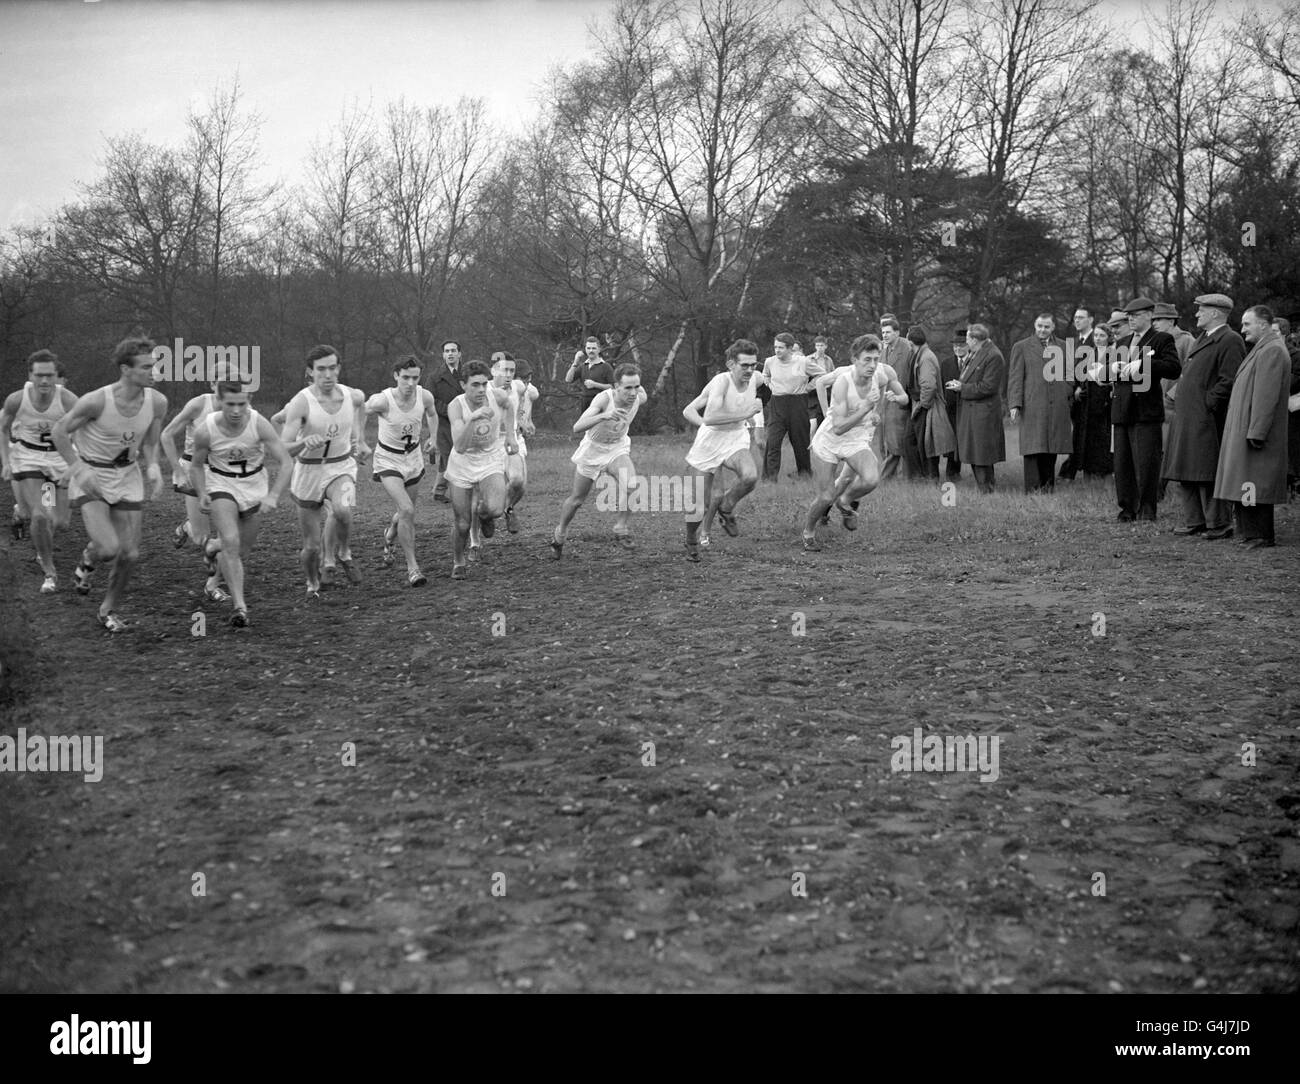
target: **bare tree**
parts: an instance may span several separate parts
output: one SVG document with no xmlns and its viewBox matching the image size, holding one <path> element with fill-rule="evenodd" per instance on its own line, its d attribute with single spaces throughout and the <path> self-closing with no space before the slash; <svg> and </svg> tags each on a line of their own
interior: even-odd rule
<svg viewBox="0 0 1300 1084">
<path fill-rule="evenodd" d="M 258 114 L 244 111 L 241 106 L 242 91 L 237 77 L 229 86 L 216 86 L 202 114 L 192 110 L 189 117 L 191 157 L 209 207 L 207 235 L 209 274 L 208 338 L 224 338 L 222 295 L 223 279 L 234 270 L 245 247 L 254 241 L 260 228 L 259 218 L 274 193 L 274 186 L 258 185 L 254 178 L 260 162 L 258 140 L 262 119 Z"/>
</svg>

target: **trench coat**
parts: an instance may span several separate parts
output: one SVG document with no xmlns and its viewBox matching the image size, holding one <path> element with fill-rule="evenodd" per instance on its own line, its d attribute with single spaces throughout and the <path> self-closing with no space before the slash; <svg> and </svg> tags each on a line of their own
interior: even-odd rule
<svg viewBox="0 0 1300 1084">
<path fill-rule="evenodd" d="M 1245 485 L 1253 483 L 1255 504 L 1277 504 L 1286 502 L 1287 439 L 1288 433 L 1287 404 L 1290 375 L 1290 358 L 1280 335 L 1270 328 L 1254 345 L 1240 366 L 1232 387 L 1216 472 L 1214 498 L 1242 502 Z M 1263 441 L 1263 448 L 1258 451 L 1249 447 L 1248 439 Z"/>
<path fill-rule="evenodd" d="M 1177 409 L 1172 419 L 1161 477 L 1177 481 L 1211 483 L 1215 480 L 1221 440 L 1233 383 L 1246 352 L 1246 346 L 1240 335 L 1225 324 L 1211 335 L 1203 334 L 1197 338 L 1188 352 L 1183 372 L 1178 382 Z"/>
<path fill-rule="evenodd" d="M 1002 418 L 1003 408 L 1001 389 L 1006 368 L 1005 358 L 991 340 L 986 340 L 977 350 L 973 350 L 962 370 L 957 432 L 958 453 L 962 463 L 977 466 L 988 466 L 1005 461 L 1005 437 Z"/>
<path fill-rule="evenodd" d="M 1075 382 L 1067 364 L 1065 342 L 1054 335 L 1044 345 L 1033 335 L 1014 344 L 1010 356 L 1008 382 L 1008 408 L 1020 410 L 1020 452 L 1022 456 L 1038 454 L 1072 454 L 1073 440 L 1070 415 Z M 1051 361 L 1057 378 L 1048 380 L 1044 369 Z M 1059 352 L 1054 361 L 1046 353 L 1053 348 Z"/>
</svg>

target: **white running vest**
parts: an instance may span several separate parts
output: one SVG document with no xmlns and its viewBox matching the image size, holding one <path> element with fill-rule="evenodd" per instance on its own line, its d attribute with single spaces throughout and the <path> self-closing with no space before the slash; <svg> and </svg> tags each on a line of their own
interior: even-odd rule
<svg viewBox="0 0 1300 1084">
<path fill-rule="evenodd" d="M 102 394 L 104 405 L 98 418 L 91 419 L 76 434 L 76 446 L 81 457 L 89 463 L 111 463 L 118 466 L 125 466 L 135 462 L 138 457 L 140 443 L 153 420 L 154 410 L 152 397 L 145 388 L 139 411 L 132 417 L 123 416 L 118 409 L 110 386 L 90 394 Z"/>
<path fill-rule="evenodd" d="M 264 464 L 264 450 L 257 428 L 257 419 L 261 416 L 254 410 L 250 410 L 246 426 L 237 434 L 231 437 L 221 430 L 219 421 L 222 416 L 220 412 L 209 414 L 205 420 L 209 437 L 208 465 L 218 473 L 242 477 L 256 473 Z"/>
</svg>

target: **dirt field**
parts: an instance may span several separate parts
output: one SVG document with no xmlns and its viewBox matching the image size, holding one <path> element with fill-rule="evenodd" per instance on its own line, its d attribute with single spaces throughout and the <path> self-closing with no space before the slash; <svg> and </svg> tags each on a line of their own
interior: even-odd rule
<svg viewBox="0 0 1300 1084">
<path fill-rule="evenodd" d="M 122 613 L 138 627 L 111 640 L 93 623 L 104 580 L 87 599 L 70 590 L 81 524 L 58 541 L 62 591 L 44 598 L 29 544 L 0 542 L 0 592 L 9 694 L 2 733 L 104 735 L 103 781 L 56 773 L 0 774 L 0 991 L 747 991 L 1284 992 L 1300 986 L 1299 504 L 1278 510 L 1279 548 L 1265 552 L 1171 536 L 1172 500 L 1157 528 L 1117 524 L 1111 490 L 1079 484 L 1042 499 L 1019 496 L 1019 458 L 998 468 L 1002 493 L 981 501 L 967 473 L 950 508 L 929 488 L 891 482 L 866 501 L 862 530 L 830 529 L 823 554 L 801 554 L 797 521 L 809 495 L 796 481 L 761 487 L 740 510 L 741 538 L 716 537 L 700 566 L 683 561 L 681 516 L 649 513 L 634 520 L 638 553 L 611 544 L 608 514 L 582 510 L 562 563 L 549 562 L 546 542 L 570 479 L 567 441 L 537 442 L 520 535 L 498 534 L 467 582 L 450 581 L 449 510 L 423 494 L 418 542 L 431 582 L 413 591 L 378 559 L 387 498 L 366 476 L 355 546 L 366 583 L 303 600 L 292 507 L 268 517 L 250 573 L 251 630 L 230 631 L 224 606 L 208 606 L 206 637 L 191 636 L 203 584 L 200 560 L 169 545 L 179 497 L 147 510 L 144 560 Z M 894 737 L 998 735 L 998 774 L 890 771 Z M 680 474 L 685 437 L 636 441 L 640 470 Z"/>
</svg>

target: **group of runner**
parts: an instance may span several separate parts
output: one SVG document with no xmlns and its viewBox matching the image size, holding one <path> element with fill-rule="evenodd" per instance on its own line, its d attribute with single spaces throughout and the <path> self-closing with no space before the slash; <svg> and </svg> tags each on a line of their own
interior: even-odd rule
<svg viewBox="0 0 1300 1084">
<path fill-rule="evenodd" d="M 373 478 L 384 486 L 396 509 L 384 531 L 384 563 L 389 566 L 400 548 L 412 588 L 428 583 L 415 553 L 415 504 L 426 461 L 437 448 L 439 420 L 433 394 L 421 386 L 422 364 L 411 354 L 393 364 L 394 385 L 370 397 L 339 382 L 340 360 L 335 348 L 317 345 L 306 356 L 307 385 L 269 420 L 255 410 L 246 386 L 223 379 L 187 402 L 164 429 L 168 403 L 154 384 L 154 344 L 146 339 L 127 339 L 112 354 L 119 380 L 78 398 L 62 386 L 59 359 L 47 350 L 30 355 L 26 387 L 10 395 L 0 410 L 0 434 L 11 433 L 12 443 L 0 440 L 0 464 L 31 524 L 31 536 L 45 576 L 42 593 L 58 590 L 52 547 L 54 528 L 67 525 L 70 507 L 79 508 L 89 537 L 73 575 L 77 593 L 89 594 L 96 569 L 108 565 L 108 583 L 97 619 L 111 633 L 129 628 L 116 611 L 138 558 L 146 480 L 153 500 L 163 491 L 162 456 L 171 464 L 173 489 L 185 496 L 186 516 L 171 532 L 176 548 L 201 548 L 206 571 L 204 594 L 211 602 L 231 602 L 231 626 L 249 626 L 244 563 L 256 540 L 258 515 L 275 509 L 287 488 L 298 507 L 302 567 L 309 599 L 343 572 L 351 584 L 360 583 L 350 544 L 358 465 L 370 458 Z M 527 486 L 526 445 L 537 388 L 516 376 L 515 359 L 499 351 L 489 364 L 470 360 L 458 373 L 463 392 L 446 409 L 451 446 L 442 468 L 454 516 L 452 579 L 462 579 L 501 519 L 512 534 Z M 703 501 L 685 511 L 686 557 L 697 563 L 715 518 L 731 537 L 739 533 L 736 508 L 759 479 L 750 450 L 750 428 L 761 415 L 767 390 L 756 344 L 740 338 L 727 349 L 726 366 L 682 412 L 697 431 L 686 459 L 692 478 L 702 478 Z M 851 344 L 852 364 L 819 377 L 814 386 L 826 418 L 812 439 L 818 489 L 803 525 L 803 549 L 820 550 L 815 528 L 836 508 L 846 529 L 855 529 L 858 501 L 879 483 L 879 467 L 871 446 L 882 400 L 908 402 L 895 372 L 881 362 L 881 341 L 865 334 Z M 636 549 L 630 530 L 631 499 L 641 482 L 631 458 L 630 427 L 646 398 L 638 365 L 624 362 L 572 427 L 584 436 L 573 457 L 575 476 L 550 542 L 551 556 L 561 560 L 569 526 L 603 473 L 618 482 L 619 504 L 612 531 L 621 548 Z M 375 449 L 363 438 L 368 414 L 379 422 Z M 717 480 L 724 470 L 735 476 L 728 487 Z"/>
</svg>

